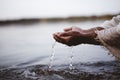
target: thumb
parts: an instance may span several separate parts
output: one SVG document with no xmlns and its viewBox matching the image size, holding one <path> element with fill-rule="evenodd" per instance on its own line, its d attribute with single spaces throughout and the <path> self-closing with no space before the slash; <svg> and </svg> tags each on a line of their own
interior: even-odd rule
<svg viewBox="0 0 120 80">
<path fill-rule="evenodd" d="M 69 32 L 64 32 L 59 35 L 62 36 L 64 37 L 67 36 L 73 36 L 74 35 L 73 31 L 67 31 Z"/>
</svg>

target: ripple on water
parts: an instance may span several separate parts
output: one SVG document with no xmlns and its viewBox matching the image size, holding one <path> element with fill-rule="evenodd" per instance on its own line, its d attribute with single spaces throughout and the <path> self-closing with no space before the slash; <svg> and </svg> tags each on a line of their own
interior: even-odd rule
<svg viewBox="0 0 120 80">
<path fill-rule="evenodd" d="M 19 67 L 13 68 L 11 68 L 0 70 L 0 79 L 3 80 L 94 80 L 92 79 L 97 80 L 107 80 L 105 79 L 114 80 L 119 80 L 120 78 L 120 63 L 117 61 L 112 61 L 108 62 L 104 62 L 90 63 L 82 63 L 74 64 L 75 68 L 71 70 L 69 69 L 68 65 L 55 66 L 55 67 L 50 70 L 49 70 L 47 65 L 36 65 L 18 68 Z"/>
</svg>

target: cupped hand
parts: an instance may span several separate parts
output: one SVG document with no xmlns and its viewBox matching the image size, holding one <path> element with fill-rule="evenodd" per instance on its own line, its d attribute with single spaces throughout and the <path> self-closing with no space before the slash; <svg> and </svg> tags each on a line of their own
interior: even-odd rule
<svg viewBox="0 0 120 80">
<path fill-rule="evenodd" d="M 86 38 L 85 39 L 86 31 L 83 30 L 77 27 L 71 27 L 69 28 L 64 29 L 64 32 L 58 32 L 53 34 L 54 39 L 58 42 L 65 44 L 69 46 L 72 46 L 80 44 L 85 42 Z"/>
<path fill-rule="evenodd" d="M 86 30 L 80 29 L 82 28 L 75 27 L 72 27 L 64 29 L 64 31 L 62 32 L 58 32 L 53 34 L 54 39 L 58 42 L 65 44 L 69 46 L 73 46 L 84 43 L 98 45 L 100 45 L 100 42 L 99 41 L 95 39 L 97 35 L 95 32 L 97 28 L 97 30 L 101 30 L 105 29 L 101 27 L 97 27 Z"/>
</svg>

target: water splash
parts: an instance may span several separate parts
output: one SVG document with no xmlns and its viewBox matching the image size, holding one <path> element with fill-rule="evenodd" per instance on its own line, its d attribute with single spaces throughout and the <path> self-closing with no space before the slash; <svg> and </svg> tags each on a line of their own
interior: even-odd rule
<svg viewBox="0 0 120 80">
<path fill-rule="evenodd" d="M 50 57 L 50 62 L 48 66 L 49 69 L 51 69 L 53 65 L 53 62 L 55 54 L 55 49 L 56 41 L 55 41 L 52 46 L 52 53 Z"/>
</svg>

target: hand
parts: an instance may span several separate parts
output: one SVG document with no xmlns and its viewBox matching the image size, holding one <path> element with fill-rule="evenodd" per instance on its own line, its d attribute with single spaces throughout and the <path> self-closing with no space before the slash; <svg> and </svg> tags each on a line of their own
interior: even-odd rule
<svg viewBox="0 0 120 80">
<path fill-rule="evenodd" d="M 69 46 L 73 46 L 84 43 L 93 44 L 101 44 L 99 42 L 94 39 L 97 35 L 94 30 L 96 29 L 92 28 L 87 30 L 83 30 L 77 27 L 70 27 L 72 28 L 68 28 L 64 29 L 64 32 L 58 32 L 53 34 L 54 39 L 58 42 L 65 44 Z M 102 29 L 101 30 L 103 29 L 99 27 L 98 29 Z"/>
</svg>

